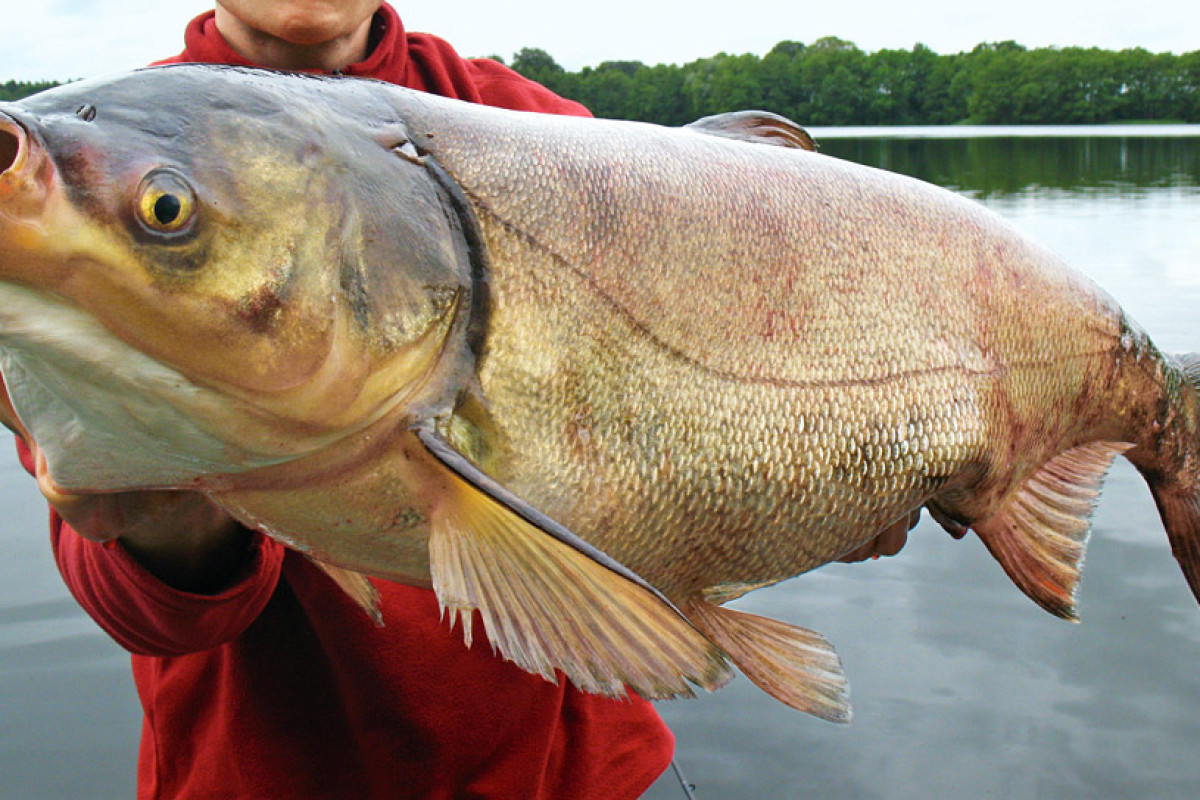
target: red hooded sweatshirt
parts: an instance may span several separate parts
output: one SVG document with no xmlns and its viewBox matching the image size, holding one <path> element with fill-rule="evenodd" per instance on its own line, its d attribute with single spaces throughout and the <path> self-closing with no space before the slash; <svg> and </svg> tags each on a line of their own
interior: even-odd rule
<svg viewBox="0 0 1200 800">
<path fill-rule="evenodd" d="M 441 620 L 433 592 L 377 580 L 385 626 L 378 629 L 321 571 L 274 540 L 259 536 L 241 580 L 216 596 L 178 592 L 148 573 L 117 543 L 101 545 L 83 539 L 51 513 L 51 541 L 65 582 L 83 608 L 132 656 L 133 673 L 144 716 L 138 771 L 138 799 L 229 798 L 388 798 L 487 798 L 519 800 L 623 799 L 639 797 L 669 763 L 675 741 L 650 704 L 640 699 L 616 701 L 581 693 L 563 682 L 555 686 L 497 658 L 479 637 L 471 649 Z M 344 74 L 369 77 L 464 100 L 522 110 L 588 115 L 587 110 L 491 60 L 460 58 L 446 42 L 428 34 L 406 34 L 395 11 L 385 4 L 375 16 L 370 57 L 345 69 Z M 163 63 L 190 61 L 247 65 L 220 36 L 209 11 L 187 26 L 184 53 Z M 29 450 L 20 444 L 22 463 L 32 472 Z"/>
</svg>

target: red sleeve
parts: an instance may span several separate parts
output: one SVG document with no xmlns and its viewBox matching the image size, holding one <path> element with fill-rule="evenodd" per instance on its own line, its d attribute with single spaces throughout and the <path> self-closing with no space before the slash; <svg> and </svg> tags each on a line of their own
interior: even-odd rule
<svg viewBox="0 0 1200 800">
<path fill-rule="evenodd" d="M 478 58 L 467 60 L 468 67 L 473 74 L 484 104 L 508 109 L 584 117 L 592 117 L 591 112 L 582 104 L 556 94 L 544 86 L 529 79 L 495 60 Z"/>
<path fill-rule="evenodd" d="M 393 8 L 384 2 L 375 16 L 380 38 L 366 60 L 346 67 L 343 74 L 375 79 L 450 98 L 515 110 L 589 117 L 593 115 L 582 104 L 562 97 L 493 59 L 461 57 L 447 40 L 428 33 L 408 33 Z M 185 32 L 183 53 L 153 63 L 159 65 L 190 62 L 255 66 L 231 48 L 216 28 L 214 12 L 210 10 L 192 19 Z"/>
<path fill-rule="evenodd" d="M 513 110 L 586 117 L 592 117 L 591 112 L 580 103 L 562 97 L 495 60 L 483 58 L 463 59 L 449 43 L 439 37 L 424 33 L 411 33 L 404 36 L 408 56 L 402 80 L 385 72 L 367 76 L 378 78 L 442 96 Z"/>
<path fill-rule="evenodd" d="M 56 562 L 66 585 L 79 604 L 117 643 L 131 652 L 145 655 L 170 656 L 206 650 L 236 638 L 259 616 L 279 582 L 285 547 L 274 541 L 258 535 L 244 576 L 225 591 L 214 595 L 200 595 L 177 590 L 162 582 L 140 565 L 118 542 L 102 544 L 82 538 L 51 509 L 50 520 L 51 542 Z M 33 474 L 33 457 L 28 447 L 18 438 L 18 454 L 25 469 Z"/>
</svg>

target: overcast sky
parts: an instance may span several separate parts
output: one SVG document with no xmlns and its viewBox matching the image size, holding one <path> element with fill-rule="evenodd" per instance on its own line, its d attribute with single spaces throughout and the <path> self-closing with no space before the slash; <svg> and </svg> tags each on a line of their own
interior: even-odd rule
<svg viewBox="0 0 1200 800">
<path fill-rule="evenodd" d="M 1013 0 L 985 3 L 974 0 L 840 1 L 809 3 L 796 0 L 614 0 L 574 3 L 562 0 L 463 0 L 425 3 L 395 3 L 408 29 L 433 32 L 447 39 L 464 55 L 498 54 L 507 59 L 522 46 L 543 48 L 568 70 L 609 60 L 639 60 L 649 63 L 681 63 L 720 52 L 765 54 L 777 41 L 788 39 L 809 43 L 828 34 L 852 41 L 868 52 L 884 48 L 910 49 L 918 41 L 943 54 L 968 50 L 980 42 L 1012 39 L 1028 46 L 1097 46 L 1109 49 L 1143 47 L 1156 52 L 1200 50 L 1200 0 Z M 137 66 L 180 51 L 185 22 L 212 5 L 211 0 L 3 0 L 6 8 L 0 19 L 0 80 L 66 79 L 91 76 Z"/>
</svg>

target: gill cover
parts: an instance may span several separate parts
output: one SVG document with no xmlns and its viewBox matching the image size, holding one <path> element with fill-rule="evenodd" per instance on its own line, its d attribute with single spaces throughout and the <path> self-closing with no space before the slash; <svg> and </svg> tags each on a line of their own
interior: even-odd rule
<svg viewBox="0 0 1200 800">
<path fill-rule="evenodd" d="M 0 247 L 0 296 L 16 297 L 0 326 L 0 358 L 18 414 L 48 454 L 52 476 L 66 488 L 127 488 L 192 484 L 203 475 L 238 472 L 314 453 L 406 405 L 442 404 L 447 388 L 461 378 L 467 311 L 477 307 L 462 210 L 427 166 L 396 154 L 392 131 L 403 129 L 380 86 L 371 82 L 314 78 L 281 81 L 259 71 L 189 65 L 146 69 L 116 79 L 83 82 L 43 93 L 10 108 L 43 166 L 21 198 L 3 197 L 4 205 L 35 204 L 20 247 Z M 127 463 L 112 464 L 116 450 L 135 453 Z M 7 245 L 14 226 L 2 223 L 0 241 Z"/>
</svg>

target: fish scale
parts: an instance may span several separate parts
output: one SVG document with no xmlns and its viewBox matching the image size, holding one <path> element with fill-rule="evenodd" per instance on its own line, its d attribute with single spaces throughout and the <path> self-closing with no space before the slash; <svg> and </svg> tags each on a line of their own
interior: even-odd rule
<svg viewBox="0 0 1200 800">
<path fill-rule="evenodd" d="M 0 360 L 10 399 L 0 417 L 42 453 L 40 480 L 59 494 L 169 487 L 202 492 L 239 520 L 309 555 L 371 613 L 371 577 L 433 587 L 447 616 L 471 639 L 478 619 L 499 655 L 553 680 L 558 670 L 587 691 L 675 698 L 724 684 L 734 665 L 786 705 L 832 720 L 849 719 L 845 679 L 831 644 L 815 632 L 720 605 L 748 591 L 809 571 L 855 549 L 923 505 L 956 537 L 972 529 L 1018 587 L 1050 612 L 1071 619 L 1091 511 L 1108 465 L 1123 453 L 1147 479 L 1187 582 L 1200 597 L 1200 361 L 1163 357 L 1110 296 L 977 203 L 924 183 L 821 156 L 795 124 L 759 111 L 716 116 L 679 130 L 626 122 L 548 117 L 474 106 L 375 83 L 181 64 L 62 87 L 0 110 Z M 154 219 L 160 195 L 171 194 L 182 218 Z"/>
<path fill-rule="evenodd" d="M 717 558 L 702 579 L 721 584 L 790 576 L 823 563 L 852 548 L 932 493 L 933 485 L 916 486 L 921 477 L 903 459 L 948 463 L 951 454 L 913 452 L 895 459 L 889 451 L 900 446 L 898 431 L 907 428 L 909 412 L 887 387 L 862 387 L 854 400 L 828 389 L 770 387 L 733 381 L 715 382 L 710 375 L 645 338 L 627 332 L 595 334 L 595 338 L 622 343 L 623 350 L 608 349 L 601 358 L 577 354 L 571 342 L 586 338 L 594 327 L 610 326 L 613 318 L 590 315 L 591 304 L 564 305 L 561 298 L 581 293 L 549 288 L 554 280 L 570 281 L 550 258 L 545 276 L 532 255 L 510 257 L 522 266 L 518 275 L 493 277 L 498 307 L 519 309 L 538 300 L 509 298 L 507 292 L 545 293 L 538 313 L 509 317 L 505 311 L 495 312 L 492 333 L 497 347 L 479 371 L 482 387 L 504 439 L 513 449 L 505 477 L 516 491 L 618 557 L 679 548 L 675 535 L 715 547 L 726 537 L 760 540 L 769 530 L 780 540 L 774 548 L 750 554 L 750 564 Z M 583 363 L 592 376 L 583 393 L 588 399 L 593 459 L 580 459 L 580 451 L 558 447 L 565 439 L 554 431 L 569 427 L 580 400 L 561 389 L 581 383 L 573 374 Z M 567 472 L 606 476 L 612 491 L 587 504 L 571 494 L 569 508 L 553 494 L 553 476 Z M 880 454 L 865 471 L 855 470 L 852 431 L 873 431 Z M 563 344 L 552 349 L 566 366 L 562 373 L 547 367 L 538 347 L 505 346 L 508 336 Z M 675 508 L 688 495 L 702 501 L 688 509 L 689 526 L 659 525 L 654 508 Z M 769 480 L 758 466 L 767 447 L 771 462 L 799 475 L 789 484 Z M 662 480 L 656 456 L 666 450 L 682 455 L 672 461 L 675 480 Z M 677 561 L 671 573 L 643 572 L 659 588 L 676 589 Z M 867 483 L 894 505 L 868 508 L 860 487 Z M 806 434 L 798 434 L 787 409 L 808 408 Z M 739 530 L 735 520 L 744 508 L 754 510 L 754 526 Z M 536 361 L 526 367 L 507 353 L 525 350 Z M 639 365 L 633 381 L 615 372 L 630 364 Z M 505 245 L 492 243 L 489 252 L 506 253 Z M 830 481 L 840 469 L 850 478 Z M 762 514 L 759 505 L 770 505 L 774 514 Z M 644 498 L 640 506 L 630 506 L 630 498 Z"/>
</svg>

